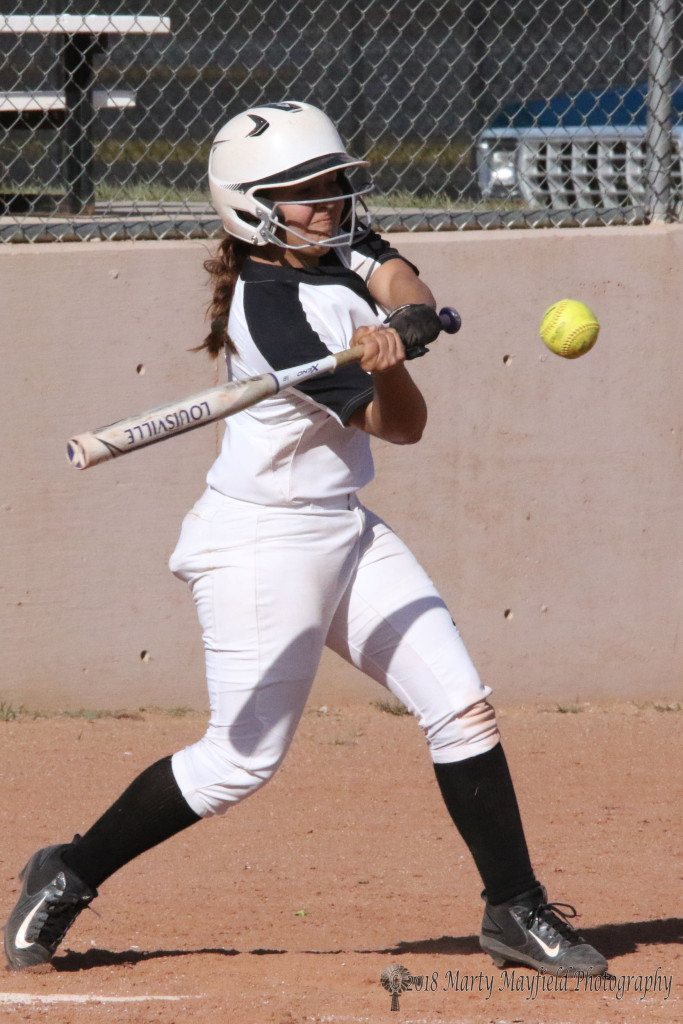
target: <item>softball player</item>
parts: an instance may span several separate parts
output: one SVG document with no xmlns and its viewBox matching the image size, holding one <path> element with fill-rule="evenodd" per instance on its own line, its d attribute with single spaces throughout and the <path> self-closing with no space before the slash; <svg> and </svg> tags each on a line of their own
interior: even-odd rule
<svg viewBox="0 0 683 1024">
<path fill-rule="evenodd" d="M 150 766 L 82 837 L 35 852 L 23 871 L 23 892 L 5 928 L 5 950 L 12 969 L 48 962 L 77 914 L 94 899 L 103 881 L 136 856 L 204 817 L 221 814 L 265 784 L 283 761 L 303 711 L 325 644 L 390 690 L 417 718 L 423 728 L 443 799 L 481 874 L 486 902 L 480 943 L 499 965 L 508 960 L 556 973 L 604 973 L 607 962 L 566 923 L 574 909 L 551 903 L 534 875 L 493 708 L 443 600 L 419 564 L 389 527 L 361 504 L 355 493 L 373 477 L 370 436 L 401 444 L 418 442 L 426 422 L 426 403 L 406 369 L 403 339 L 419 345 L 435 339 L 440 327 L 430 290 L 396 250 L 357 221 L 356 208 L 365 189 L 353 188 L 349 178 L 366 163 L 348 156 L 333 124 L 322 112 L 304 102 L 265 104 L 234 117 L 217 135 L 209 162 L 210 191 L 228 235 L 207 267 L 213 279 L 212 328 L 203 346 L 214 356 L 224 350 L 232 380 L 302 363 L 362 342 L 364 360 L 273 397 L 226 420 L 222 450 L 208 474 L 207 489 L 186 518 L 170 566 L 191 587 L 203 633 L 211 713 L 208 729 L 202 740 Z"/>
</svg>

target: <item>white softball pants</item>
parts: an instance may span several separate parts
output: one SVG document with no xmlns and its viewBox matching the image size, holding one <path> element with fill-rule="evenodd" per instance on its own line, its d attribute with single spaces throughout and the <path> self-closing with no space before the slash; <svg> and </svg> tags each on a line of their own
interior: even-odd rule
<svg viewBox="0 0 683 1024">
<path fill-rule="evenodd" d="M 192 809 L 202 817 L 222 813 L 268 781 L 284 759 L 309 696 L 324 644 L 389 689 L 417 718 L 424 731 L 433 761 L 447 763 L 485 752 L 499 741 L 495 716 L 486 699 L 491 690 L 483 686 L 441 596 L 415 558 L 388 526 L 351 496 L 298 507 L 259 506 L 226 497 L 209 488 L 185 519 L 169 568 L 190 584 L 203 633 L 211 714 L 207 732 L 200 741 L 175 754 L 172 763 L 177 783 Z"/>
</svg>

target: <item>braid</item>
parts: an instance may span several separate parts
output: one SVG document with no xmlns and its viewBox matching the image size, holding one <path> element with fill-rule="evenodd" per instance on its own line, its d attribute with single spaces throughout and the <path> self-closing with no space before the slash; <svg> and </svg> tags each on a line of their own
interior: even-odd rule
<svg viewBox="0 0 683 1024">
<path fill-rule="evenodd" d="M 228 318 L 235 285 L 251 248 L 246 242 L 228 236 L 220 244 L 215 256 L 206 260 L 203 264 L 213 283 L 213 295 L 206 314 L 211 318 L 210 332 L 196 350 L 206 350 L 211 358 L 215 359 L 224 347 L 230 352 L 235 352 L 235 347 L 227 332 Z"/>
</svg>

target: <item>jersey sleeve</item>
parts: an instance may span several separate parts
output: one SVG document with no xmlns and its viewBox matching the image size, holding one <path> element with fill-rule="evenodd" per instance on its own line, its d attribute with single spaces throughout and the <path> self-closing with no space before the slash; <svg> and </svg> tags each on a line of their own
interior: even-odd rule
<svg viewBox="0 0 683 1024">
<path fill-rule="evenodd" d="M 266 286 L 253 285 L 245 289 L 245 311 L 252 339 L 262 356 L 273 369 L 279 370 L 314 361 L 347 346 L 348 339 L 337 339 L 337 344 L 326 345 L 322 337 L 313 327 L 302 303 L 297 284 L 293 279 L 270 280 Z M 374 391 L 370 375 L 354 363 L 340 368 L 333 373 L 298 383 L 296 389 L 326 409 L 345 425 L 355 410 L 366 405 L 372 399 Z M 319 289 L 321 301 L 325 290 L 324 286 Z"/>
<path fill-rule="evenodd" d="M 350 263 L 350 269 L 356 273 L 367 283 L 372 275 L 382 264 L 394 259 L 401 259 L 419 276 L 418 268 L 408 260 L 394 247 L 388 241 L 372 230 L 356 235 L 351 247 L 349 259 Z"/>
</svg>

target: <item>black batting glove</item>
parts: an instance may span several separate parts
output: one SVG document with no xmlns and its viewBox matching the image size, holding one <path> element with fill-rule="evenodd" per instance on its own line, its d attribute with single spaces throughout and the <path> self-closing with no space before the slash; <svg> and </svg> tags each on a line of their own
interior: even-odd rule
<svg viewBox="0 0 683 1024">
<path fill-rule="evenodd" d="M 428 350 L 426 346 L 435 340 L 443 328 L 440 318 L 434 309 L 426 304 L 405 304 L 392 311 L 383 322 L 397 331 L 404 345 L 406 352 L 406 359 L 413 359 L 426 354 Z"/>
</svg>

